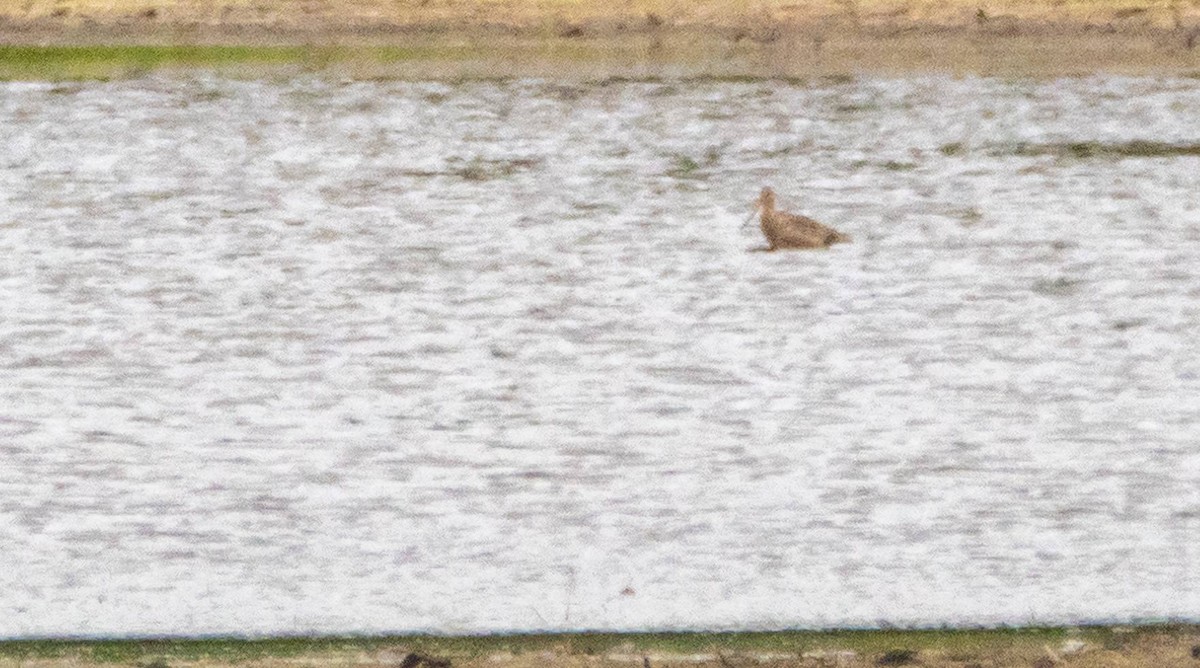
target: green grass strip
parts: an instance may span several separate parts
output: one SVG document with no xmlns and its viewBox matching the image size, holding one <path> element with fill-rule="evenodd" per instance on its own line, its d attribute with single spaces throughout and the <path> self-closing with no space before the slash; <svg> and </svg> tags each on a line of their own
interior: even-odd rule
<svg viewBox="0 0 1200 668">
<path fill-rule="evenodd" d="M 420 44 L 412 46 L 251 46 L 237 45 L 120 45 L 62 46 L 0 45 L 0 79 L 56 81 L 85 80 L 105 80 L 135 76 L 166 68 L 197 68 L 234 71 L 246 68 L 268 69 L 280 66 L 296 66 L 314 71 L 339 63 L 363 62 L 380 64 L 427 61 L 453 61 L 488 55 L 478 47 L 449 44 Z"/>
<path fill-rule="evenodd" d="M 979 652 L 1016 646 L 1037 647 L 1074 638 L 1107 647 L 1123 645 L 1145 634 L 1186 635 L 1200 633 L 1200 626 L 1153 624 L 1133 627 L 1038 628 L 802 631 L 757 632 L 574 633 L 450 636 L 292 637 L 258 639 L 224 638 L 100 640 L 65 640 L 45 639 L 0 641 L 0 659 L 51 659 L 73 657 L 96 663 L 127 663 L 159 659 L 191 661 L 205 659 L 231 662 L 269 657 L 326 656 L 335 654 L 369 652 L 396 646 L 437 655 L 476 657 L 498 652 L 524 653 L 552 650 L 569 654 L 596 655 L 635 647 L 636 651 L 687 654 L 719 650 L 735 652 L 801 652 L 824 649 L 846 649 L 865 654 L 883 652 L 897 648 L 951 652 Z"/>
</svg>

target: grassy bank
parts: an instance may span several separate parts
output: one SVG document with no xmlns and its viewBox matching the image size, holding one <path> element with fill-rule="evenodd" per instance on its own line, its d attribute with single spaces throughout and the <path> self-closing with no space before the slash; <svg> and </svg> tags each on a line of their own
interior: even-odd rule
<svg viewBox="0 0 1200 668">
<path fill-rule="evenodd" d="M 303 47 L 198 46 L 95 45 L 79 46 L 0 46 L 0 77 L 11 79 L 61 80 L 66 79 L 104 79 L 134 75 L 168 67 L 199 67 L 219 69 L 224 67 L 250 65 L 266 66 L 308 62 L 323 55 Z"/>
<path fill-rule="evenodd" d="M 427 79 L 484 78 L 489 79 L 539 75 L 602 78 L 628 74 L 642 64 L 648 76 L 664 72 L 685 75 L 707 71 L 702 62 L 703 51 L 688 43 L 660 49 L 651 57 L 648 45 L 635 40 L 595 40 L 580 42 L 551 39 L 502 38 L 483 41 L 454 38 L 423 37 L 408 40 L 403 44 L 127 44 L 108 44 L 0 45 L 0 80 L 105 80 L 140 76 L 154 71 L 196 69 L 211 70 L 226 74 L 256 76 L 302 72 L 342 75 L 358 78 L 408 78 Z"/>
<path fill-rule="evenodd" d="M 446 80 L 539 77 L 583 81 L 684 78 L 816 80 L 825 77 L 902 75 L 934 72 L 961 75 L 1050 77 L 1084 75 L 1096 72 L 1196 76 L 1200 71 L 1200 50 L 1167 49 L 1156 35 L 1130 35 L 1119 38 L 1107 33 L 1082 33 L 1064 39 L 1049 35 L 990 36 L 912 32 L 886 37 L 841 33 L 823 36 L 795 35 L 770 43 L 736 40 L 703 31 L 680 31 L 667 38 L 633 35 L 581 39 L 487 34 L 414 36 L 396 42 L 328 43 L 191 43 L 183 41 L 172 43 L 0 44 L 0 80 L 104 80 L 140 76 L 154 71 L 198 68 L 236 76 L 254 77 L 316 73 L 359 79 L 397 79 Z"/>
<path fill-rule="evenodd" d="M 160 668 L 174 666 L 330 666 L 335 665 L 398 666 L 409 653 L 416 653 L 464 668 L 565 668 L 676 665 L 709 666 L 716 668 L 905 665 L 976 667 L 1027 666 L 1199 666 L 1200 626 L 1156 625 L 1133 627 L 1037 628 L 985 630 L 858 631 L 739 633 L 592 633 L 459 637 L 284 638 L 255 640 L 227 639 L 88 641 L 34 640 L 0 642 L 0 666 L 74 665 L 123 665 Z"/>
<path fill-rule="evenodd" d="M 0 79 L 62 80 L 123 78 L 165 69 L 202 69 L 233 73 L 243 72 L 258 73 L 276 70 L 298 70 L 317 71 L 338 67 L 386 69 L 389 64 L 423 62 L 454 62 L 471 58 L 471 50 L 450 44 L 403 46 L 359 46 L 184 44 L 89 44 L 79 45 L 0 45 Z"/>
</svg>

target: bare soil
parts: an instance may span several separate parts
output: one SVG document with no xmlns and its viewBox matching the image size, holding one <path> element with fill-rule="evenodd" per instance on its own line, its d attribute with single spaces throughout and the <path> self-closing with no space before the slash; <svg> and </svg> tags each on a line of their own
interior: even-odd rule
<svg viewBox="0 0 1200 668">
<path fill-rule="evenodd" d="M 469 45 L 491 74 L 499 69 L 514 75 L 552 73 L 565 62 L 599 64 L 599 74 L 625 73 L 631 60 L 679 65 L 688 74 L 795 76 L 850 71 L 941 71 L 1056 75 L 1106 71 L 1134 73 L 1200 71 L 1200 0 L 622 0 L 610 2 L 559 0 L 0 0 L 0 45 L 195 44 L 410 46 L 444 47 Z"/>
</svg>

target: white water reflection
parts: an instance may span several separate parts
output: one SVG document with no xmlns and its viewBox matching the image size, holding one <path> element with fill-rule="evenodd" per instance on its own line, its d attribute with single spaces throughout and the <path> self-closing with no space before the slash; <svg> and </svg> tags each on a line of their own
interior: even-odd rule
<svg viewBox="0 0 1200 668">
<path fill-rule="evenodd" d="M 229 80 L 199 76 L 82 84 L 0 84 L 0 545 L 0 635 L 785 626 L 1039 621 L 1176 616 L 1200 613 L 1200 275 L 1200 157 L 1073 157 L 1065 142 L 1200 144 L 1200 80 L 1095 78 L 1043 82 L 937 78 L 810 83 L 656 82 L 565 86 L 535 81 L 440 83 Z M 774 185 L 784 207 L 804 211 L 856 237 L 828 252 L 756 254 L 757 230 L 738 227 L 762 184 Z M 1020 155 L 1022 142 L 1046 148 L 1047 155 Z"/>
</svg>

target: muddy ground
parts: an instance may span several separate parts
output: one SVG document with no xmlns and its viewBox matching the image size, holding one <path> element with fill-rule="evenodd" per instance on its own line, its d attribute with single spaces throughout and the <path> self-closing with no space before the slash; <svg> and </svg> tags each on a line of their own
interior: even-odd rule
<svg viewBox="0 0 1200 668">
<path fill-rule="evenodd" d="M 397 46 L 427 48 L 417 59 L 423 62 L 443 61 L 446 48 L 468 48 L 486 66 L 454 70 L 451 74 L 556 75 L 580 63 L 601 64 L 599 76 L 626 73 L 630 60 L 679 65 L 683 74 L 723 74 L 761 76 L 798 76 L 845 71 L 957 71 L 986 74 L 1071 74 L 1101 71 L 1130 73 L 1200 71 L 1200 0 L 1143 0 L 1024 2 L 1017 0 L 821 0 L 801 2 L 782 0 L 628 0 L 624 2 L 415 0 L 297 0 L 0 0 L 0 45 L 127 44 L 202 44 Z"/>
</svg>

